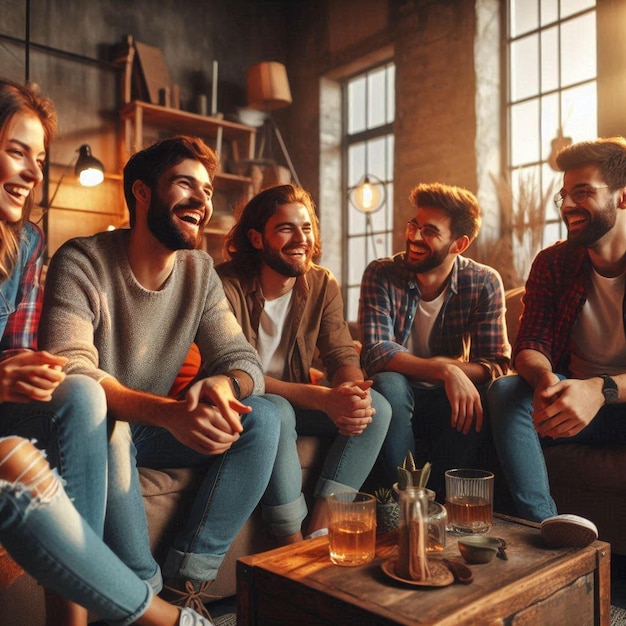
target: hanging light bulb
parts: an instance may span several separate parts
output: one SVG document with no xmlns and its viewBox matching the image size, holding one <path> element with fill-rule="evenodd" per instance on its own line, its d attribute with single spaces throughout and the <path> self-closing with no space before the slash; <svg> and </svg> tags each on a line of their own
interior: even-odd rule
<svg viewBox="0 0 626 626">
<path fill-rule="evenodd" d="M 384 203 L 385 197 L 385 186 L 381 180 L 371 175 L 366 174 L 356 187 L 351 190 L 349 197 L 353 205 L 360 211 L 364 213 L 372 213 L 380 209 Z"/>
</svg>

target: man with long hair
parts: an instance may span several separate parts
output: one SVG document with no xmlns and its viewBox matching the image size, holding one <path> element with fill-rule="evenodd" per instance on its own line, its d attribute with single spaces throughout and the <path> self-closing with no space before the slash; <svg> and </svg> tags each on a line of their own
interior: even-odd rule
<svg viewBox="0 0 626 626">
<path fill-rule="evenodd" d="M 327 526 L 326 496 L 339 491 L 358 491 L 375 463 L 391 418 L 390 405 L 370 388 L 372 382 L 366 382 L 359 365 L 359 358 L 343 314 L 343 303 L 337 282 L 328 270 L 316 264 L 321 254 L 319 226 L 312 199 L 306 191 L 293 185 L 280 185 L 264 190 L 247 203 L 224 244 L 231 260 L 217 268 L 224 285 L 226 296 L 246 336 L 259 353 L 265 378 L 267 397 L 276 404 L 281 423 L 281 433 L 277 457 L 268 488 L 261 501 L 263 515 L 274 535 L 284 544 L 302 539 L 301 525 L 308 511 L 301 490 L 301 472 L 296 446 L 297 436 L 309 434 L 333 437 L 314 493 L 317 500 L 308 525 L 308 533 L 320 531 Z M 318 351 L 329 385 L 314 384 L 309 375 Z"/>
</svg>

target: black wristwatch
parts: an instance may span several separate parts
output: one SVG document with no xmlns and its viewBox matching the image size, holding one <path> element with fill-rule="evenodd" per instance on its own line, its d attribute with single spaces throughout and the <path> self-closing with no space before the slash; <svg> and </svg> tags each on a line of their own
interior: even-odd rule
<svg viewBox="0 0 626 626">
<path fill-rule="evenodd" d="M 235 397 L 237 400 L 241 401 L 242 397 L 241 387 L 239 381 L 237 377 L 230 373 L 225 373 L 225 376 L 230 379 Z"/>
<path fill-rule="evenodd" d="M 618 400 L 618 388 L 616 383 L 613 378 L 607 375 L 600 375 L 603 381 L 602 393 L 603 393 L 605 399 L 605 403 L 607 405 L 616 403 Z"/>
</svg>

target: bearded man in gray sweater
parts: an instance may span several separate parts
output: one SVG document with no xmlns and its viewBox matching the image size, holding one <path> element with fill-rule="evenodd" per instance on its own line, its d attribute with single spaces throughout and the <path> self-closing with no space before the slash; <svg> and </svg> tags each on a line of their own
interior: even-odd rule
<svg viewBox="0 0 626 626">
<path fill-rule="evenodd" d="M 99 381 L 106 393 L 110 420 L 114 426 L 110 441 L 109 476 L 105 539 L 111 548 L 140 576 L 160 592 L 164 582 L 170 598 L 185 603 L 205 593 L 236 534 L 257 505 L 268 484 L 278 445 L 279 426 L 273 405 L 263 398 L 264 378 L 257 355 L 244 336 L 228 304 L 210 256 L 197 249 L 212 212 L 213 178 L 218 159 L 200 139 L 182 136 L 162 141 L 132 156 L 124 170 L 124 191 L 130 215 L 130 227 L 67 241 L 54 255 L 47 276 L 44 307 L 40 329 L 40 347 L 68 358 L 67 373 L 83 373 Z M 186 524 L 178 531 L 161 570 L 150 553 L 146 520 L 136 466 L 157 468 L 198 467 L 206 472 Z M 167 396 L 193 342 L 200 348 L 202 370 L 181 401 Z"/>
</svg>

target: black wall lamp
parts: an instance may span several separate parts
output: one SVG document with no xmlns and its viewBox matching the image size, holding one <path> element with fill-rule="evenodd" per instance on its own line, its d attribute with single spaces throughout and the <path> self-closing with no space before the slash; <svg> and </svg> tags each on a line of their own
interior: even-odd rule
<svg viewBox="0 0 626 626">
<path fill-rule="evenodd" d="M 81 185 L 90 187 L 100 184 L 104 179 L 104 167 L 101 161 L 94 157 L 91 153 L 90 145 L 84 144 L 78 149 L 79 155 L 75 167 L 75 173 L 78 178 Z"/>
</svg>

